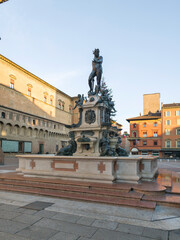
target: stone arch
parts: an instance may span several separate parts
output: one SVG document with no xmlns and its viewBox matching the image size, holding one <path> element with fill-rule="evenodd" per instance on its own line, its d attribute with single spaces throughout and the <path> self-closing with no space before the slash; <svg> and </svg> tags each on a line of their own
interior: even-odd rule
<svg viewBox="0 0 180 240">
<path fill-rule="evenodd" d="M 44 133 L 43 129 L 40 129 L 39 133 L 39 137 L 42 138 L 44 138 Z"/>
<path fill-rule="evenodd" d="M 32 137 L 32 128 L 30 127 L 28 127 L 27 131 L 27 135 L 28 137 Z"/>
<path fill-rule="evenodd" d="M 4 124 L 1 120 L 0 123 L 0 135 L 4 135 L 2 133 L 4 129 Z"/>
<path fill-rule="evenodd" d="M 20 135 L 22 136 L 26 136 L 26 127 L 24 126 L 23 125 L 20 129 Z"/>
<path fill-rule="evenodd" d="M 33 131 L 33 137 L 37 138 L 39 134 L 39 130 L 36 128 L 34 128 Z"/>
<path fill-rule="evenodd" d="M 17 124 L 11 129 L 13 129 L 12 132 L 13 135 L 19 135 L 20 130 L 20 126 Z"/>
<path fill-rule="evenodd" d="M 45 130 L 45 138 L 49 138 L 48 137 L 49 133 L 48 135 L 48 130 Z"/>
<path fill-rule="evenodd" d="M 10 135 L 12 132 L 12 124 L 8 123 L 7 123 L 5 127 L 6 133 L 6 135 Z"/>
</svg>

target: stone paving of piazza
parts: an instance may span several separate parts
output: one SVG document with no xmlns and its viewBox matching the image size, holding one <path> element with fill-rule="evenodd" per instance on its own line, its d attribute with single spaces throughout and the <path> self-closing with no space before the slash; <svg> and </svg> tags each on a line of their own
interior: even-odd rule
<svg viewBox="0 0 180 240">
<path fill-rule="evenodd" d="M 0 239 L 4 240 L 25 240 L 29 239 L 40 240 L 44 240 L 48 239 L 53 240 L 111 240 L 150 240 L 154 239 L 171 240 L 176 240 L 180 239 L 180 209 L 175 207 L 163 206 L 156 206 L 156 210 L 150 210 L 135 208 L 116 206 L 112 206 L 104 204 L 92 203 L 62 199 L 32 195 L 0 191 Z M 0 171 L 1 173 L 14 170 L 17 166 L 17 159 L 9 158 L 5 158 L 5 165 L 0 167 Z M 160 162 L 159 165 L 163 168 L 169 168 L 169 166 L 173 166 L 173 168 L 178 170 L 180 166 L 180 162 L 173 162 L 173 164 L 168 162 Z"/>
</svg>

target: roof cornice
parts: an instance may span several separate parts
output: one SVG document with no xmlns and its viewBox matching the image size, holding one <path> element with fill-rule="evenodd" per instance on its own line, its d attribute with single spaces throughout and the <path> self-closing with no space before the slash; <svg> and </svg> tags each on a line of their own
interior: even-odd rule
<svg viewBox="0 0 180 240">
<path fill-rule="evenodd" d="M 32 77 L 33 78 L 34 78 L 40 82 L 46 85 L 54 90 L 59 93 L 62 94 L 67 97 L 71 99 L 72 100 L 73 98 L 67 94 L 58 89 L 45 81 L 42 79 L 33 74 L 19 65 L 15 63 L 9 59 L 4 56 L 0 54 L 0 59 L 8 63 L 14 67 L 20 70 L 26 74 Z"/>
<path fill-rule="evenodd" d="M 132 121 L 136 121 L 147 120 L 160 119 L 161 119 L 161 116 L 143 116 L 145 117 L 141 116 L 143 117 L 136 117 L 127 119 L 125 120 L 129 122 Z"/>
</svg>

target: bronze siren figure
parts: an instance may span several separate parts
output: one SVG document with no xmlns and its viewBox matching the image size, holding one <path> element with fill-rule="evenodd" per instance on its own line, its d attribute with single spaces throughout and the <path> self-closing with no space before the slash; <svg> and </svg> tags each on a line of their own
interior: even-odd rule
<svg viewBox="0 0 180 240">
<path fill-rule="evenodd" d="M 92 71 L 89 77 L 88 81 L 90 89 L 89 94 L 91 95 L 98 94 L 100 90 L 101 81 L 102 73 L 102 67 L 103 57 L 101 56 L 99 56 L 99 49 L 95 49 L 93 52 L 94 56 L 94 58 L 92 62 Z M 94 77 L 98 78 L 97 79 L 97 86 L 95 88 L 95 94 L 93 91 L 94 87 Z"/>
</svg>

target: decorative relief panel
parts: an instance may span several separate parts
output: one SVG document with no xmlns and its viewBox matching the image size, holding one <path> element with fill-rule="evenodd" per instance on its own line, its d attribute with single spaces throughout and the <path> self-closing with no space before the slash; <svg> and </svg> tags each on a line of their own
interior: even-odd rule
<svg viewBox="0 0 180 240">
<path fill-rule="evenodd" d="M 96 120 L 96 115 L 94 110 L 87 110 L 85 114 L 85 122 L 89 124 L 91 124 L 95 122 Z"/>
<path fill-rule="evenodd" d="M 75 161 L 67 161 L 53 160 L 53 163 L 52 161 L 51 166 L 54 170 L 59 171 L 76 171 L 78 168 L 78 163 Z"/>
</svg>

